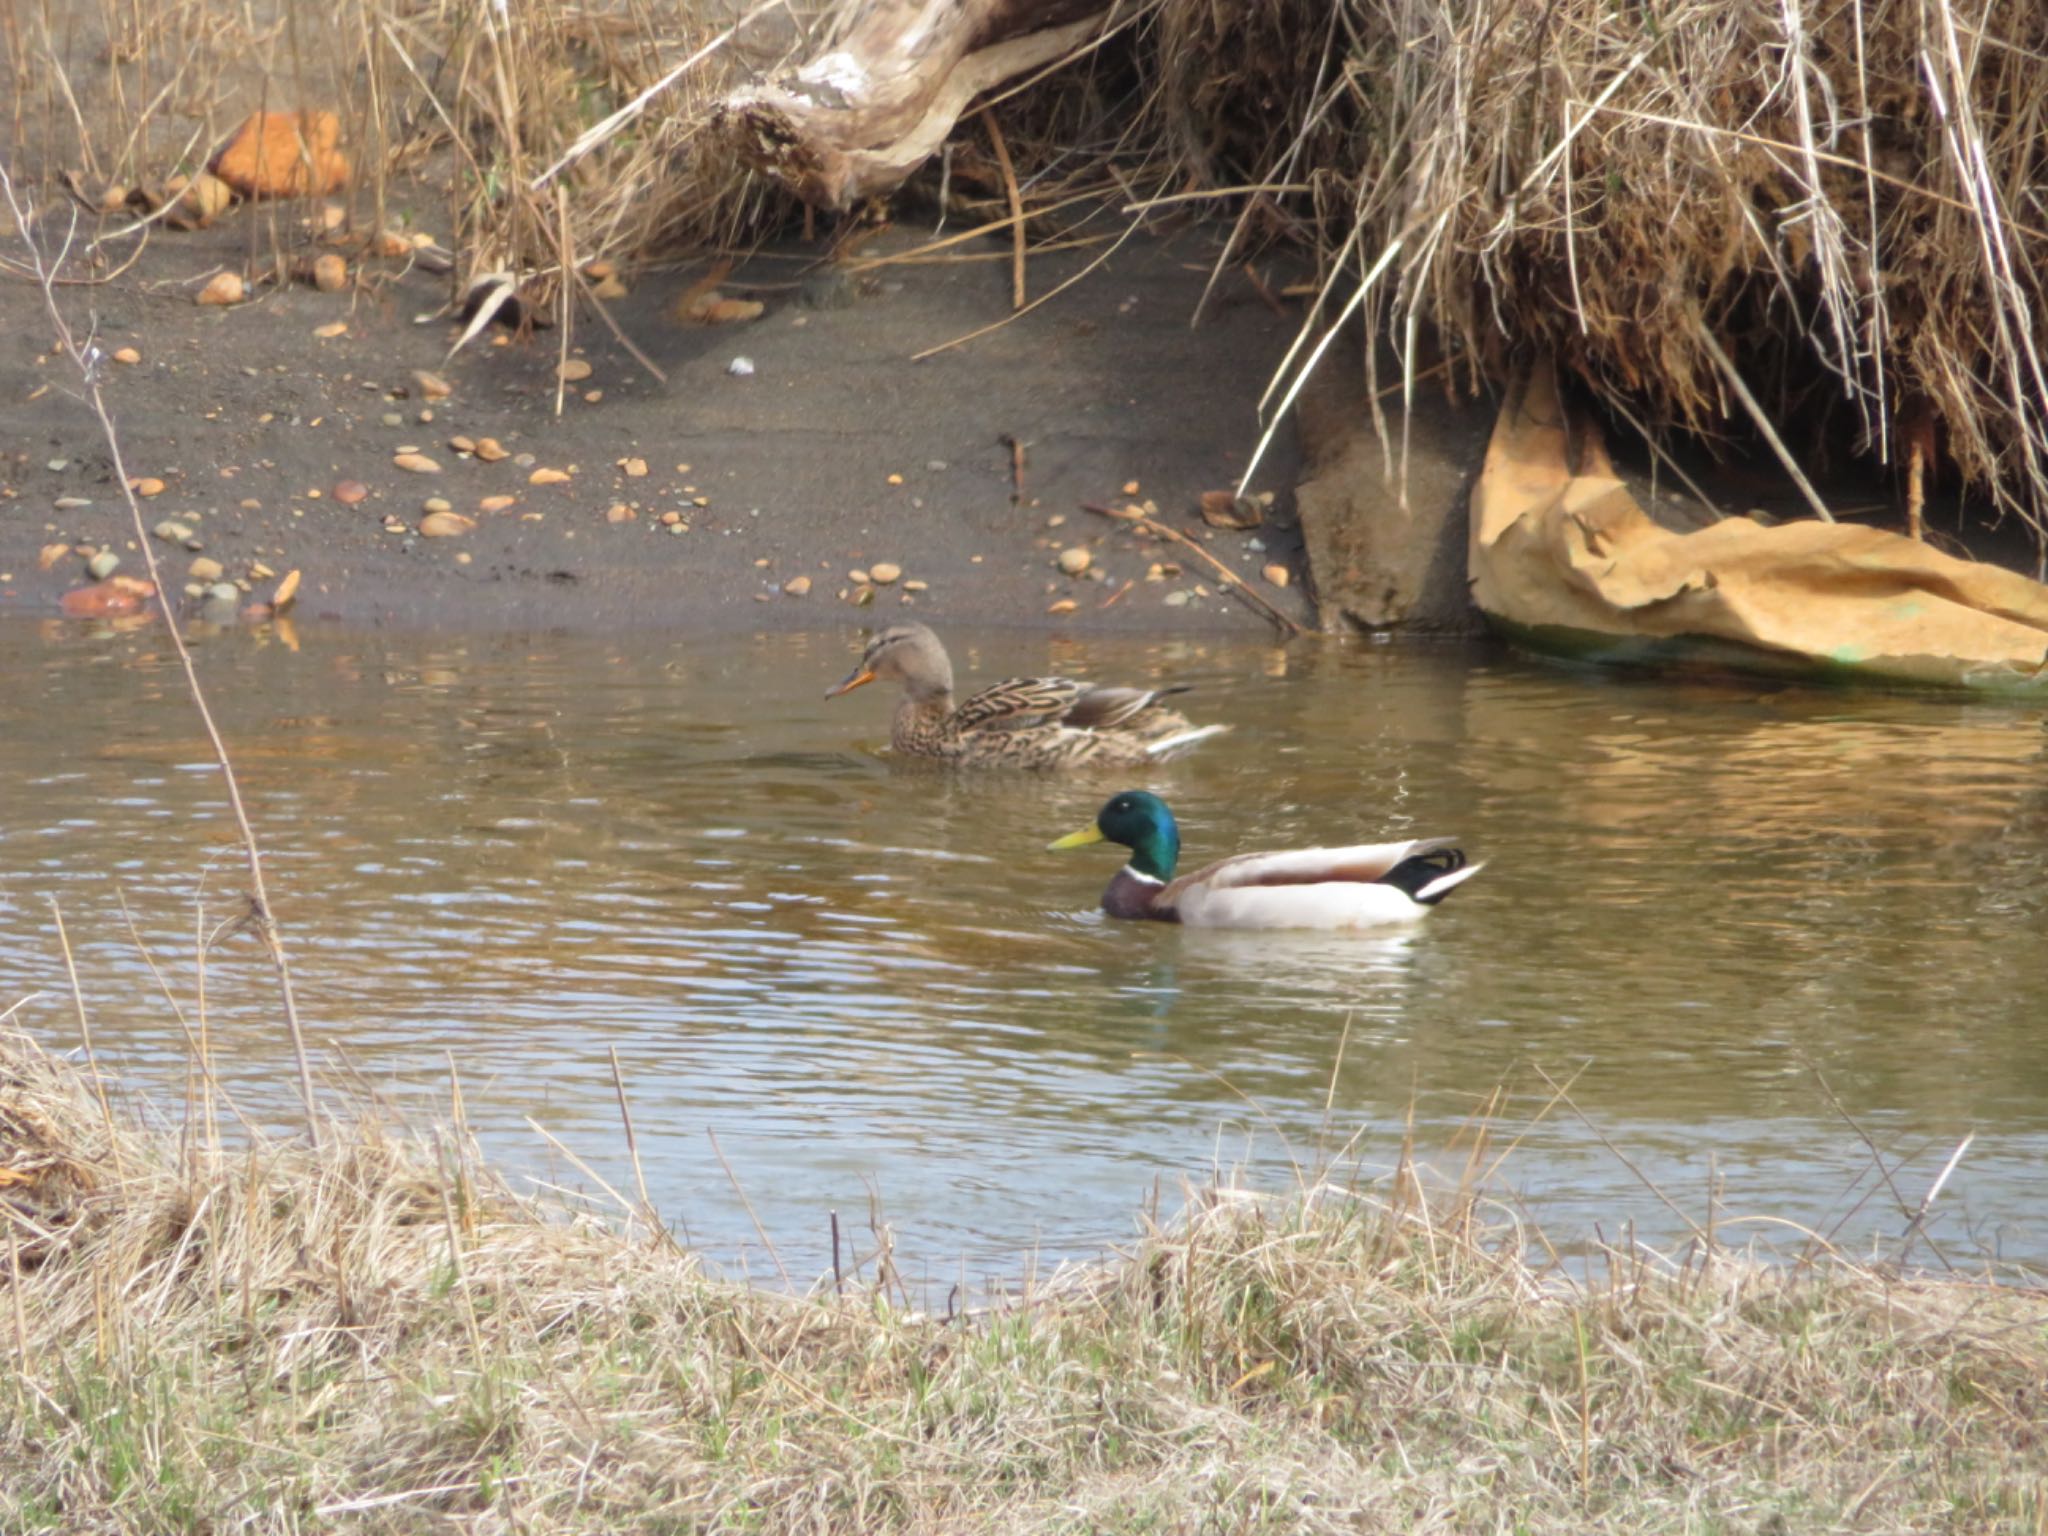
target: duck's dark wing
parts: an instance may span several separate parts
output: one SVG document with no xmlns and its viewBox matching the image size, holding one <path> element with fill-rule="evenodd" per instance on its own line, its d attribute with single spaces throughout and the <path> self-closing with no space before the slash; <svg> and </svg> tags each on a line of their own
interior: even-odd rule
<svg viewBox="0 0 2048 1536">
<path fill-rule="evenodd" d="M 1067 711 L 1061 722 L 1072 727 L 1087 729 L 1113 729 L 1133 722 L 1165 696 L 1188 691 L 1188 684 L 1154 689 L 1145 689 L 1126 687 L 1091 687 L 1086 689 Z"/>
<path fill-rule="evenodd" d="M 1009 730 L 1035 726 L 1056 725 L 1085 730 L 1110 730 L 1129 725 L 1166 695 L 1186 691 L 1185 685 L 1156 689 L 1104 687 L 1064 677 L 1009 678 L 979 691 L 958 705 L 951 724 L 960 732 Z"/>
</svg>

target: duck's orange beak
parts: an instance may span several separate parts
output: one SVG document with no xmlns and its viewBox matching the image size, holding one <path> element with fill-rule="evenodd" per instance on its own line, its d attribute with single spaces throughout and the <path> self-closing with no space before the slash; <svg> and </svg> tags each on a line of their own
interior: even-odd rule
<svg viewBox="0 0 2048 1536">
<path fill-rule="evenodd" d="M 863 665 L 838 684 L 827 690 L 825 698 L 829 699 L 840 696 L 875 680 L 877 674 L 871 669 Z"/>
</svg>

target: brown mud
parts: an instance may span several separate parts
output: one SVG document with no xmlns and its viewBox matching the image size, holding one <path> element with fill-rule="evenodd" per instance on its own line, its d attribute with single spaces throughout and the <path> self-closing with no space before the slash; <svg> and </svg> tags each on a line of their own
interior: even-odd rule
<svg viewBox="0 0 2048 1536">
<path fill-rule="evenodd" d="M 757 321 L 707 327 L 675 317 L 701 266 L 629 275 L 631 293 L 608 306 L 620 329 L 667 377 L 655 379 L 591 312 L 577 317 L 569 354 L 591 368 L 556 401 L 561 331 L 479 341 L 447 360 L 456 325 L 444 316 L 451 280 L 418 268 L 353 294 L 268 284 L 231 309 L 194 303 L 208 274 L 268 248 L 269 213 L 241 211 L 210 231 L 157 234 L 136 266 L 113 282 L 58 291 L 71 323 L 108 355 L 132 347 L 141 361 L 102 365 L 128 474 L 165 482 L 143 505 L 146 525 L 178 520 L 232 580 L 261 564 L 303 571 L 299 619 L 461 628 L 831 627 L 907 610 L 925 619 L 1127 630 L 1265 629 L 1267 622 L 1186 554 L 1082 508 L 1147 500 L 1302 623 L 1312 619 L 1290 495 L 1297 468 L 1291 425 L 1279 432 L 1258 483 L 1280 494 L 1261 529 L 1205 530 L 1195 508 L 1202 492 L 1234 486 L 1261 431 L 1256 403 L 1299 321 L 1238 271 L 1226 272 L 1199 328 L 1189 324 L 1216 254 L 1208 231 L 1133 239 L 1063 293 L 979 338 L 915 363 L 911 355 L 1004 320 L 1011 308 L 1007 246 L 967 246 L 950 262 L 820 270 L 820 246 L 760 253 L 724 281 L 723 291 L 766 303 Z M 126 576 L 144 572 L 107 448 L 30 281 L 0 282 L 0 388 L 8 426 L 0 475 L 0 615 L 56 615 L 62 592 L 87 580 L 81 554 L 39 560 L 52 545 L 111 548 Z M 430 496 L 477 521 L 470 533 L 427 539 L 416 531 Z M 1031 294 L 1047 294 L 1097 253 L 1033 257 Z M 158 540 L 166 583 L 179 601 L 194 550 Z M 881 562 L 902 568 L 863 608 L 849 573 Z M 924 242 L 925 228 L 888 230 L 861 247 L 863 261 Z M 498 439 L 511 456 L 493 464 L 449 450 L 455 436 Z M 1059 570 L 1059 551 L 1081 543 L 1093 558 L 1081 580 Z M 392 461 L 409 448 L 439 461 L 439 474 L 407 473 Z M 438 371 L 453 393 L 423 400 L 415 371 Z M 368 487 L 355 506 L 333 495 L 344 480 Z M 1023 497 L 1017 498 L 1011 440 L 1023 444 Z M 561 484 L 530 484 L 536 468 L 568 471 Z M 1285 589 L 1260 576 L 1276 562 L 1290 571 Z"/>
</svg>

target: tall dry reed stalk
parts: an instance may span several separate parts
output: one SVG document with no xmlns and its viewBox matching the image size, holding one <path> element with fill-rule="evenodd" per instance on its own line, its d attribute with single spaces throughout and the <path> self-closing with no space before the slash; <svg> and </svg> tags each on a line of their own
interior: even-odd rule
<svg viewBox="0 0 2048 1536">
<path fill-rule="evenodd" d="M 1156 20 L 1161 134 L 1178 122 L 1200 125 L 1200 153 L 1183 156 L 1193 176 L 1215 184 L 1284 183 L 1262 202 L 1316 230 L 1328 279 L 1296 356 L 1352 316 L 1403 350 L 1411 384 L 1425 343 L 1447 346 L 1465 383 L 1499 377 L 1514 350 L 1548 348 L 1603 394 L 1638 404 L 1656 424 L 1717 436 L 1748 424 L 1799 443 L 1801 464 L 1865 455 L 1898 468 L 1932 440 L 1965 481 L 2041 535 L 2048 529 L 2048 204 L 2048 96 L 2037 84 L 2048 46 L 2048 11 L 1972 0 L 1782 0 L 1619 7 L 1593 0 L 1530 7 L 1510 0 L 1343 0 L 1329 7 L 1163 0 Z M 1284 226 L 1244 219 L 1246 241 Z"/>
</svg>

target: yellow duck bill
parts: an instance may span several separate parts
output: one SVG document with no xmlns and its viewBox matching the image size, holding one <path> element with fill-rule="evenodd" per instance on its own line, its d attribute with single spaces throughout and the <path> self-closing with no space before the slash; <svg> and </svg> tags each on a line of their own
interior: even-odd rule
<svg viewBox="0 0 2048 1536">
<path fill-rule="evenodd" d="M 1098 827 L 1092 824 L 1057 839 L 1047 845 L 1048 851 L 1063 851 L 1104 841 L 1104 835 Z"/>
</svg>

